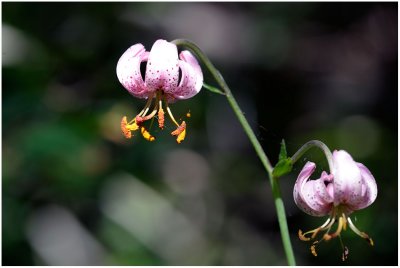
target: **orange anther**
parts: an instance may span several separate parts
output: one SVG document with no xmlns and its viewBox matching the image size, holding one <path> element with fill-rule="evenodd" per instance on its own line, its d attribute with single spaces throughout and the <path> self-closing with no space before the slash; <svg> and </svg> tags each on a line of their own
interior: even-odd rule
<svg viewBox="0 0 400 268">
<path fill-rule="evenodd" d="M 127 128 L 127 124 L 128 125 L 126 116 L 124 116 L 121 121 L 121 128 L 123 135 L 127 138 L 131 138 L 132 136 L 131 131 Z"/>
<path fill-rule="evenodd" d="M 310 247 L 311 253 L 315 256 L 317 256 L 316 247 L 317 246 L 313 245 Z"/>
<path fill-rule="evenodd" d="M 177 143 L 181 143 L 184 139 L 186 134 L 186 125 L 185 121 L 182 121 L 181 125 L 175 130 L 171 133 L 172 134 L 170 135 L 177 136 L 177 140 L 176 138 Z"/>
<path fill-rule="evenodd" d="M 298 236 L 300 240 L 305 241 L 309 241 L 310 239 L 311 238 L 305 237 L 305 236 L 300 229 L 298 232 Z"/>
<path fill-rule="evenodd" d="M 164 111 L 162 107 L 160 107 L 160 109 L 158 111 L 158 118 L 159 128 L 163 129 L 164 127 L 165 118 L 164 117 Z"/>
<path fill-rule="evenodd" d="M 181 125 L 175 130 L 172 132 L 171 133 L 172 136 L 177 136 L 183 132 L 186 128 L 186 124 L 185 121 L 182 121 Z"/>
</svg>

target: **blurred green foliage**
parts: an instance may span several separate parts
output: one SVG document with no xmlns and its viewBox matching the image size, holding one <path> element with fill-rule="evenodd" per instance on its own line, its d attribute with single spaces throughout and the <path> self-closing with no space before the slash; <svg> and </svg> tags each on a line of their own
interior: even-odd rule
<svg viewBox="0 0 400 268">
<path fill-rule="evenodd" d="M 153 130 L 158 140 L 150 144 L 138 136 L 126 141 L 118 130 L 121 116 L 133 117 L 144 105 L 143 101 L 132 98 L 119 83 L 115 73 L 116 63 L 124 51 L 134 43 L 143 43 L 148 50 L 156 39 L 189 38 L 208 54 L 229 84 L 273 163 L 277 163 L 281 139 L 285 139 L 290 157 L 303 143 L 313 139 L 323 140 L 331 149 L 345 149 L 372 171 L 378 183 L 378 198 L 372 206 L 354 214 L 356 225 L 375 240 L 373 248 L 350 231 L 343 232 L 343 240 L 350 250 L 348 265 L 396 265 L 398 258 L 398 192 L 398 156 L 397 3 L 78 3 L 2 2 L 2 55 L 2 256 L 4 265 L 286 265 L 278 226 L 266 174 L 224 98 L 204 90 L 194 98 L 171 105 L 175 114 L 184 116 L 190 109 L 192 115 L 188 122 L 188 138 L 178 146 L 170 135 L 172 124 L 163 132 Z M 317 258 L 311 255 L 307 244 L 297 238 L 298 229 L 307 230 L 320 225 L 323 220 L 306 215 L 295 206 L 292 197 L 294 179 L 306 161 L 317 162 L 319 173 L 327 167 L 322 154 L 311 149 L 288 176 L 280 178 L 295 254 L 299 265 L 342 265 L 339 240 L 320 244 Z M 205 71 L 205 83 L 214 84 Z"/>
</svg>

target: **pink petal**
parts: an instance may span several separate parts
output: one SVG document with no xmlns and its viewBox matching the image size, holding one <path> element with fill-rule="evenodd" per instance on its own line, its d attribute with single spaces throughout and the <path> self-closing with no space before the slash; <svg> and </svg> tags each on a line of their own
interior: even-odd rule
<svg viewBox="0 0 400 268">
<path fill-rule="evenodd" d="M 316 166 L 315 163 L 311 162 L 307 162 L 301 171 L 295 183 L 293 194 L 294 200 L 297 206 L 302 210 L 307 213 L 311 210 L 300 194 L 303 183 L 309 178 L 314 171 Z"/>
<path fill-rule="evenodd" d="M 310 215 L 317 216 L 323 216 L 329 214 L 332 208 L 333 198 L 330 198 L 325 186 L 324 182 L 325 178 L 321 177 L 320 179 L 307 181 L 304 185 L 301 192 L 302 197 L 307 204 L 312 210 L 312 214 Z"/>
<path fill-rule="evenodd" d="M 179 63 L 179 67 L 181 68 L 182 74 L 181 80 L 179 85 L 176 90 L 172 93 L 173 97 L 177 99 L 187 99 L 192 97 L 198 93 L 202 89 L 203 78 L 201 70 L 199 65 L 195 66 L 182 60 Z M 193 60 L 195 60 L 193 56 Z"/>
<path fill-rule="evenodd" d="M 190 81 L 186 82 L 186 87 L 191 89 L 188 91 L 191 93 L 184 95 L 186 99 L 192 97 L 198 93 L 199 93 L 202 87 L 203 83 L 203 76 L 201 68 L 198 62 L 194 56 L 190 52 L 185 50 L 180 53 L 180 59 L 184 62 L 186 62 L 190 67 L 185 69 L 190 70 L 190 76 L 189 74 Z M 184 87 L 181 82 L 180 89 L 184 88 Z M 182 71 L 182 78 L 183 76 L 183 69 Z"/>
<path fill-rule="evenodd" d="M 160 39 L 155 42 L 150 52 L 147 64 L 145 78 L 145 83 L 149 91 L 153 92 L 161 88 L 164 92 L 169 93 L 174 92 L 178 83 L 179 76 L 178 55 L 177 49 L 176 45 Z"/>
<path fill-rule="evenodd" d="M 319 179 L 312 181 L 314 185 L 313 189 L 318 197 L 318 200 L 321 200 L 321 204 L 324 204 L 322 205 L 333 203 L 334 199 L 333 184 L 333 175 L 328 175 L 324 170 L 321 175 L 320 179 Z"/>
<path fill-rule="evenodd" d="M 362 181 L 362 190 L 361 194 L 358 199 L 351 203 L 351 209 L 354 210 L 358 210 L 367 207 L 374 202 L 377 196 L 377 185 L 375 180 L 373 176 L 367 167 L 360 163 L 356 163 L 359 168 L 361 173 Z"/>
<path fill-rule="evenodd" d="M 125 51 L 118 61 L 116 70 L 118 79 L 123 86 L 134 96 L 140 98 L 148 98 L 148 93 L 144 84 L 140 71 L 140 62 L 147 60 L 148 54 L 142 44 L 135 44 Z"/>
<path fill-rule="evenodd" d="M 358 203 L 362 193 L 362 179 L 360 170 L 356 163 L 348 153 L 343 150 L 333 152 L 334 172 L 333 170 L 334 178 L 334 201 L 335 205 L 342 204 L 347 204 L 351 206 L 353 204 Z"/>
<path fill-rule="evenodd" d="M 332 199 L 326 189 L 324 182 L 326 180 L 331 180 L 331 176 L 329 176 L 325 173 L 323 174 L 324 176 L 317 180 L 308 181 L 308 180 L 311 175 L 315 169 L 315 164 L 311 162 L 307 162 L 300 173 L 296 181 L 294 189 L 294 198 L 296 205 L 306 213 L 313 216 L 322 216 L 327 215 L 331 211 L 332 205 Z"/>
</svg>

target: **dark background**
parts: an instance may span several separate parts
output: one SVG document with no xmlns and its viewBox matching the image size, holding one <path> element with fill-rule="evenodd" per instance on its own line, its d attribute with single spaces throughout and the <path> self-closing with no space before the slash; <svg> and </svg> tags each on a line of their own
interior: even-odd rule
<svg viewBox="0 0 400 268">
<path fill-rule="evenodd" d="M 169 134 L 173 127 L 171 123 L 164 132 L 153 129 L 158 141 L 150 143 L 138 136 L 130 140 L 123 139 L 119 126 L 122 115 L 132 118 L 144 105 L 144 101 L 132 98 L 118 82 L 115 72 L 117 60 L 129 46 L 140 42 L 149 50 L 156 39 L 186 38 L 194 41 L 211 58 L 231 88 L 272 162 L 276 164 L 281 138 L 286 140 L 289 154 L 293 154 L 302 144 L 313 139 L 323 140 L 331 149 L 344 149 L 370 169 L 378 183 L 378 198 L 371 206 L 352 215 L 354 223 L 374 239 L 375 246 L 371 247 L 350 230 L 343 232 L 342 241 L 351 251 L 346 265 L 398 265 L 397 126 L 398 118 L 397 3 L 88 3 L 6 3 L 2 2 L 2 51 L 2 260 L 4 265 L 286 265 L 268 179 L 259 160 L 224 98 L 204 89 L 192 99 L 175 103 L 172 107 L 178 119 L 190 110 L 187 139 L 178 146 Z M 326 220 L 305 215 L 294 204 L 292 193 L 296 176 L 306 161 L 318 163 L 317 175 L 328 166 L 319 150 L 310 150 L 295 167 L 294 172 L 280 180 L 297 264 L 303 265 L 342 265 L 340 239 L 319 244 L 317 258 L 311 255 L 308 244 L 297 239 L 297 229 L 309 230 L 322 224 Z M 205 69 L 205 82 L 216 85 Z"/>
</svg>

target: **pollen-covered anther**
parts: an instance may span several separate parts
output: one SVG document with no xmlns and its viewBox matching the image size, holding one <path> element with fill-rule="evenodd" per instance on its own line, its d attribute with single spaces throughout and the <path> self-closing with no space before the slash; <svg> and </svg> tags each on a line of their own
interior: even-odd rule
<svg viewBox="0 0 400 268">
<path fill-rule="evenodd" d="M 148 132 L 144 126 L 141 126 L 141 133 L 143 137 L 147 140 L 151 142 L 155 140 L 155 137 L 150 134 L 149 131 Z"/>
<path fill-rule="evenodd" d="M 182 142 L 184 139 L 186 135 L 186 125 L 185 121 L 182 121 L 181 125 L 175 130 L 172 132 L 171 133 L 172 136 L 177 136 L 177 138 L 176 140 L 178 144 Z"/>
<path fill-rule="evenodd" d="M 162 129 L 164 128 L 164 124 L 165 120 L 164 114 L 165 114 L 163 109 L 161 106 L 158 111 L 158 118 L 159 128 Z"/>
<path fill-rule="evenodd" d="M 301 230 L 299 228 L 298 235 L 299 239 L 303 241 L 309 241 L 310 239 L 311 238 L 305 237 L 305 236 Z"/>
<path fill-rule="evenodd" d="M 364 232 L 360 232 L 360 236 L 366 240 L 371 246 L 374 246 L 374 242 L 373 242 L 372 238 L 369 237 L 368 234 L 367 234 Z"/>
<path fill-rule="evenodd" d="M 132 133 L 131 132 L 127 127 L 128 124 L 126 116 L 124 116 L 121 121 L 121 129 L 124 136 L 129 139 L 130 138 L 132 137 Z"/>
<path fill-rule="evenodd" d="M 176 140 L 179 145 L 185 138 L 186 134 L 186 128 L 184 131 L 179 134 Z"/>
<path fill-rule="evenodd" d="M 316 246 L 314 243 L 313 246 L 312 244 L 310 248 L 312 255 L 314 255 L 316 258 L 317 254 L 316 250 Z"/>
<path fill-rule="evenodd" d="M 328 234 L 324 234 L 323 239 L 326 241 L 328 241 L 332 239 L 334 237 L 332 235 Z"/>
</svg>

